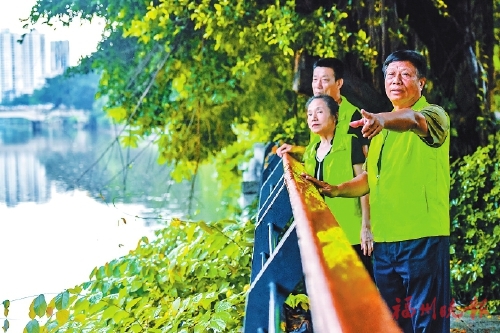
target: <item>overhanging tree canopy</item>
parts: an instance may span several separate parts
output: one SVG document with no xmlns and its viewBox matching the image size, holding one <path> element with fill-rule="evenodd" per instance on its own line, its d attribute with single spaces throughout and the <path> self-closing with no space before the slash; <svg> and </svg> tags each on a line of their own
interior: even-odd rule
<svg viewBox="0 0 500 333">
<path fill-rule="evenodd" d="M 459 156 L 473 152 L 477 146 L 485 143 L 487 134 L 491 131 L 493 93 L 497 87 L 493 60 L 499 39 L 498 0 L 478 1 L 469 0 L 447 1 L 439 0 L 407 1 L 400 0 L 308 1 L 272 1 L 186 0 L 124 1 L 120 0 L 60 1 L 38 0 L 31 13 L 31 23 L 61 19 L 69 24 L 74 16 L 89 20 L 96 16 L 104 18 L 107 24 L 98 51 L 82 63 L 82 68 L 103 70 L 99 95 L 107 95 L 109 99 L 106 110 L 116 121 L 129 124 L 128 137 L 123 140 L 133 145 L 141 136 L 159 133 L 158 145 L 162 161 L 174 162 L 188 168 L 178 168 L 179 177 L 195 170 L 196 163 L 220 152 L 238 142 L 243 149 L 249 148 L 249 141 L 267 141 L 274 138 L 268 134 L 287 133 L 289 139 L 297 138 L 291 126 L 304 118 L 302 112 L 303 100 L 292 89 L 294 56 L 302 52 L 315 56 L 336 56 L 346 61 L 351 76 L 344 91 L 361 104 L 372 101 L 371 108 L 376 112 L 390 110 L 383 90 L 380 64 L 391 51 L 403 48 L 418 49 L 429 57 L 431 72 L 426 93 L 431 101 L 443 105 L 450 114 L 453 128 L 452 155 Z M 350 89 L 358 86 L 352 82 L 364 82 L 368 88 Z M 245 127 L 239 139 L 234 129 L 239 126 Z"/>
</svg>

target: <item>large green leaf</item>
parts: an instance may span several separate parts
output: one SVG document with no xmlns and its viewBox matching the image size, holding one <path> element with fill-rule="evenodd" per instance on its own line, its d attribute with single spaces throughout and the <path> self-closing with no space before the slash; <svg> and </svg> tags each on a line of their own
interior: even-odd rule
<svg viewBox="0 0 500 333">
<path fill-rule="evenodd" d="M 5 319 L 2 328 L 4 332 L 7 332 L 8 328 L 9 330 L 10 325 L 8 319 Z"/>
<path fill-rule="evenodd" d="M 36 315 L 40 317 L 44 316 L 47 308 L 47 303 L 43 294 L 41 294 L 34 299 L 33 304 L 33 308 Z"/>
<path fill-rule="evenodd" d="M 69 303 L 69 297 L 70 297 L 68 289 L 63 292 L 58 294 L 55 298 L 55 305 L 57 310 L 63 310 L 67 308 Z"/>
<path fill-rule="evenodd" d="M 27 324 L 24 330 L 25 333 L 39 333 L 40 331 L 40 326 L 38 321 L 34 319 L 27 323 Z"/>
</svg>

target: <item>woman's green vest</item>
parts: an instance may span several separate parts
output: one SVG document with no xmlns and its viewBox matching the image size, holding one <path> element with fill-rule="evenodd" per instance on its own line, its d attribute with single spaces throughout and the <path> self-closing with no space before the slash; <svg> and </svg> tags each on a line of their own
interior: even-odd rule
<svg viewBox="0 0 500 333">
<path fill-rule="evenodd" d="M 323 162 L 323 180 L 333 185 L 341 183 L 352 179 L 354 175 L 351 159 L 351 145 L 353 135 L 348 135 L 346 130 L 341 131 L 337 128 L 330 153 L 326 156 Z M 331 211 L 352 245 L 360 244 L 361 218 L 361 210 L 359 202 L 359 198 L 330 198 L 326 197 L 325 202 Z M 307 147 L 303 156 L 306 172 L 311 175 L 315 176 L 316 158 L 316 146 L 318 142 L 311 142 Z"/>
<path fill-rule="evenodd" d="M 367 161 L 368 180 L 370 189 L 370 213 L 373 236 L 376 242 L 388 242 L 401 241 L 433 236 L 444 236 L 450 234 L 449 209 L 450 172 L 449 167 L 449 134 L 441 147 L 433 148 L 426 144 L 419 136 L 412 132 L 397 132 L 384 130 L 371 140 Z M 422 96 L 411 109 L 419 112 L 430 105 Z"/>
</svg>

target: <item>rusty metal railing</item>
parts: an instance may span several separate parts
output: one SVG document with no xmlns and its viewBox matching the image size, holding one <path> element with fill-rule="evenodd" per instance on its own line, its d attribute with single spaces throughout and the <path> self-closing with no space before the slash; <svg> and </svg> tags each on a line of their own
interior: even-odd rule
<svg viewBox="0 0 500 333">
<path fill-rule="evenodd" d="M 305 170 L 303 165 L 287 154 L 283 158 L 284 178 L 289 194 L 296 227 L 304 274 L 310 303 L 312 319 L 315 332 L 348 332 L 357 333 L 368 332 L 372 333 L 381 332 L 402 332 L 395 322 L 389 309 L 381 297 L 377 289 L 339 225 L 314 186 L 300 176 Z"/>
<path fill-rule="evenodd" d="M 371 279 L 339 225 L 314 186 L 302 178 L 300 174 L 305 171 L 303 165 L 287 154 L 280 160 L 274 159 L 262 185 L 258 217 L 256 225 L 251 282 L 246 306 L 244 328 L 244 333 L 276 333 L 281 331 L 279 324 L 284 301 L 304 275 L 310 303 L 312 319 L 315 333 L 345 332 L 350 333 L 383 333 L 401 332 Z"/>
</svg>

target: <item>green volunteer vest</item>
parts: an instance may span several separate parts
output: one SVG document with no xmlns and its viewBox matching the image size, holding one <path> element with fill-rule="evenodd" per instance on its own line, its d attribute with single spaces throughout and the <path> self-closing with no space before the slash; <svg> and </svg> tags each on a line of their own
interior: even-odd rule
<svg viewBox="0 0 500 333">
<path fill-rule="evenodd" d="M 412 132 L 401 133 L 384 130 L 371 140 L 367 161 L 368 180 L 370 189 L 370 213 L 372 229 L 375 242 L 388 242 L 401 241 L 433 236 L 450 235 L 449 204 L 450 176 L 449 163 L 449 135 L 441 146 L 437 148 L 430 147 L 417 135 Z M 421 97 L 412 108 L 418 112 L 429 105 L 425 98 Z"/>
<path fill-rule="evenodd" d="M 353 179 L 353 171 L 351 159 L 351 144 L 353 135 L 348 135 L 346 131 L 336 130 L 336 134 L 333 141 L 333 145 L 330 152 L 325 158 L 323 164 L 323 180 L 331 184 L 337 184 Z M 352 245 L 360 244 L 361 218 L 361 211 L 359 198 L 330 198 L 326 197 L 325 202 L 343 230 Z M 314 175 L 316 164 L 316 148 L 317 142 L 311 142 L 306 148 L 303 158 L 306 171 L 309 175 Z"/>
</svg>

